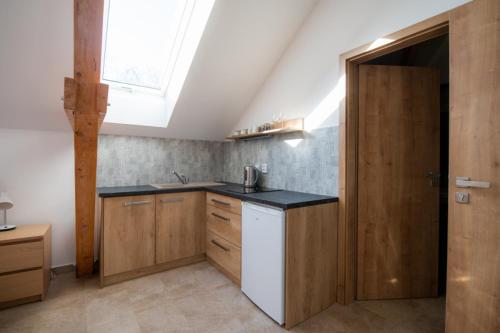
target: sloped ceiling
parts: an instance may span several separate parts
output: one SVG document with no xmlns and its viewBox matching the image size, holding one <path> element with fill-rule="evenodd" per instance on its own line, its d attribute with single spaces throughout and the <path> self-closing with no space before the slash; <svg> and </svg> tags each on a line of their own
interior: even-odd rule
<svg viewBox="0 0 500 333">
<path fill-rule="evenodd" d="M 217 0 L 213 10 L 168 127 L 158 128 L 112 124 L 103 124 L 102 133 L 130 135 L 212 140 L 222 140 L 237 122 L 295 35 L 318 0 Z M 62 0 L 46 0 L 42 1 L 3 1 L 0 6 L 0 116 L 0 128 L 15 128 L 45 130 L 70 130 L 62 108 L 63 76 L 72 76 L 73 66 L 73 14 L 72 1 Z"/>
</svg>

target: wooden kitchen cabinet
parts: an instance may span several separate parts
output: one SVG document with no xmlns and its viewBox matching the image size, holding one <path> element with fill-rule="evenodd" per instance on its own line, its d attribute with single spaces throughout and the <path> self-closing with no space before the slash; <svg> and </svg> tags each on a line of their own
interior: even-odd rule
<svg viewBox="0 0 500 333">
<path fill-rule="evenodd" d="M 206 236 L 205 211 L 205 192 L 186 192 L 180 193 L 162 194 L 156 195 L 156 264 L 160 264 L 169 262 L 180 259 L 202 254 L 205 252 Z"/>
<path fill-rule="evenodd" d="M 100 198 L 97 203 L 97 216 L 101 222 L 100 274 L 102 286 L 207 260 L 215 267 L 237 285 L 241 285 L 242 225 L 242 203 L 239 199 L 203 191 L 189 191 L 187 192 Z M 285 296 L 285 328 L 289 329 L 294 326 L 331 306 L 337 298 L 337 251 L 338 203 L 319 204 L 286 209 L 285 240 Z M 39 244 L 30 244 L 23 253 L 34 253 L 39 248 Z M 21 259 L 2 265 L 15 271 Z M 34 280 L 36 272 L 23 277 L 29 281 Z M 41 260 L 34 256 L 24 260 L 28 262 Z M 2 282 L 9 286 L 17 277 Z"/>
<path fill-rule="evenodd" d="M 104 277 L 150 266 L 155 264 L 155 195 L 145 195 L 143 196 L 135 196 L 106 198 L 103 200 L 102 243 L 102 272 Z"/>
<path fill-rule="evenodd" d="M 237 285 L 241 285 L 241 200 L 213 193 L 207 193 L 206 206 L 206 217 L 208 234 L 207 235 L 207 260 Z"/>
<path fill-rule="evenodd" d="M 100 222 L 100 276 L 101 286 L 107 285 L 174 268 L 206 260 L 205 251 L 206 242 L 205 191 L 178 193 L 101 198 L 97 200 L 97 217 Z"/>
<path fill-rule="evenodd" d="M 290 209 L 286 210 L 286 237 L 285 264 L 286 268 L 285 279 L 285 328 L 289 329 L 329 307 L 337 301 L 337 245 L 338 203 L 328 203 L 318 205 Z"/>
</svg>

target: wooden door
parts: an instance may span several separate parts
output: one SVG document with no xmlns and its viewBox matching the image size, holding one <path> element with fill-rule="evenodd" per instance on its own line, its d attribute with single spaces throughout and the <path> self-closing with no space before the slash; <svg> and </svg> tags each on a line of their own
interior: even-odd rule
<svg viewBox="0 0 500 333">
<path fill-rule="evenodd" d="M 116 274 L 154 265 L 155 261 L 155 195 L 147 195 L 145 196 L 133 196 L 125 197 L 105 198 L 103 206 L 104 213 L 103 224 L 103 262 L 104 276 Z"/>
<path fill-rule="evenodd" d="M 431 183 L 428 172 L 439 172 L 439 71 L 427 68 L 387 66 L 359 65 L 359 128 L 358 173 L 358 222 L 357 245 L 357 299 L 413 298 L 437 296 L 438 269 L 439 185 Z"/>
<path fill-rule="evenodd" d="M 452 13 L 450 23 L 451 69 L 450 156 L 449 222 L 447 296 L 446 305 L 446 332 L 500 332 L 500 70 L 500 0 L 476 0 Z M 456 177 L 469 177 L 473 180 L 491 183 L 489 188 L 463 188 L 456 186 Z M 458 192 L 469 194 L 469 203 L 457 203 L 454 196 Z"/>
<path fill-rule="evenodd" d="M 156 195 L 156 263 L 158 264 L 192 256 L 201 254 L 205 252 L 206 239 L 205 192 L 189 192 L 185 193 L 179 193 Z"/>
</svg>

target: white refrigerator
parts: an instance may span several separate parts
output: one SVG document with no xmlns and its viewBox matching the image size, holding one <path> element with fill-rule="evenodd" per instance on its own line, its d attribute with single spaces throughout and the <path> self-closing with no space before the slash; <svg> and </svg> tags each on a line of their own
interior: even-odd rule
<svg viewBox="0 0 500 333">
<path fill-rule="evenodd" d="M 242 263 L 241 290 L 261 309 L 281 326 L 284 322 L 285 262 L 285 215 L 283 210 L 260 205 L 243 202 L 242 221 Z"/>
</svg>

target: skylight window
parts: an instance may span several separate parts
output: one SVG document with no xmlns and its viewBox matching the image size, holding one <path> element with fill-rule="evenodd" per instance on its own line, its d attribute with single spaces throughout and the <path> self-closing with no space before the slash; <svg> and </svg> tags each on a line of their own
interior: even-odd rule
<svg viewBox="0 0 500 333">
<path fill-rule="evenodd" d="M 140 88 L 157 92 L 164 92 L 176 63 L 195 9 L 196 0 L 149 0 L 145 1 L 129 0 L 108 0 L 106 10 L 102 80 L 114 86 L 122 86 L 129 89 Z"/>
<path fill-rule="evenodd" d="M 149 0 L 145 1 L 129 0 L 106 0 L 105 7 L 102 58 L 101 81 L 110 86 L 109 98 L 111 105 L 108 110 L 105 122 L 119 123 L 166 127 L 185 80 L 212 9 L 215 0 Z M 137 108 L 132 109 L 132 105 L 154 105 L 154 110 L 149 110 L 151 114 L 158 114 L 156 122 L 137 118 Z M 136 94 L 127 93 L 141 93 L 142 97 Z M 156 101 L 151 98 L 162 98 Z M 132 102 L 133 95 L 137 96 Z"/>
</svg>

